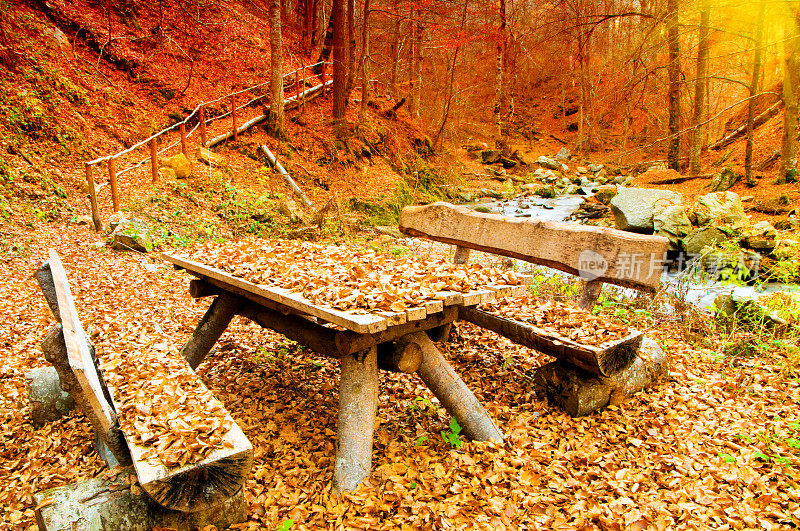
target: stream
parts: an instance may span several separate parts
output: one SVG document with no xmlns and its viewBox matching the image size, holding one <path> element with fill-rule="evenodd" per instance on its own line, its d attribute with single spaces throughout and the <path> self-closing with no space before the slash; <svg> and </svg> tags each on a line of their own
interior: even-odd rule
<svg viewBox="0 0 800 531">
<path fill-rule="evenodd" d="M 662 281 L 666 286 L 667 291 L 678 295 L 680 299 L 705 311 L 713 311 L 715 298 L 723 294 L 731 294 L 735 301 L 754 299 L 762 295 L 779 292 L 786 292 L 800 294 L 800 286 L 793 284 L 767 283 L 756 286 L 742 285 L 726 282 L 701 278 L 688 272 L 666 271 L 662 275 Z M 564 195 L 549 199 L 536 196 L 519 196 L 509 199 L 483 201 L 469 205 L 471 208 L 482 207 L 489 209 L 493 213 L 497 213 L 512 217 L 533 218 L 548 221 L 555 221 L 579 224 L 579 222 L 567 219 L 580 208 L 587 196 L 575 195 Z M 636 290 L 605 284 L 623 296 L 633 296 Z M 568 274 L 550 269 L 555 274 L 569 276 Z M 520 261 L 520 267 L 528 267 L 529 263 Z"/>
</svg>

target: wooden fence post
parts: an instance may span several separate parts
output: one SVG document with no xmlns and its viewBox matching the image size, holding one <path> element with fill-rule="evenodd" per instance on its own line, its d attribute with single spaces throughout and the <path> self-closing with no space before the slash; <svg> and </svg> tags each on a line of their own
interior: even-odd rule
<svg viewBox="0 0 800 531">
<path fill-rule="evenodd" d="M 322 77 L 322 95 L 324 96 L 326 92 L 326 83 L 325 85 L 326 77 L 326 64 L 324 60 L 322 62 L 321 79 Z"/>
<path fill-rule="evenodd" d="M 199 109 L 200 131 L 202 147 L 206 148 L 207 141 L 206 122 L 205 120 L 204 105 L 201 105 Z"/>
<path fill-rule="evenodd" d="M 303 91 L 302 89 L 301 108 L 301 112 L 304 112 L 305 104 L 305 97 L 306 75 L 306 69 L 305 64 L 302 68 L 302 83 Z"/>
<path fill-rule="evenodd" d="M 296 98 L 298 106 L 299 106 L 300 95 L 301 89 L 300 91 L 299 70 L 300 69 L 296 69 L 295 72 L 295 82 L 297 91 L 297 95 Z"/>
<path fill-rule="evenodd" d="M 103 227 L 99 212 L 97 200 L 95 183 L 93 177 L 91 164 L 87 162 L 85 164 L 85 172 L 90 201 L 91 213 L 95 231 L 102 231 Z"/>
<path fill-rule="evenodd" d="M 181 149 L 184 156 L 188 158 L 189 156 L 187 151 L 186 134 L 185 121 L 181 122 L 179 127 L 180 131 Z"/>
<path fill-rule="evenodd" d="M 152 183 L 156 183 L 158 176 L 158 165 L 157 154 L 156 139 L 152 138 L 149 143 L 151 160 Z"/>
<path fill-rule="evenodd" d="M 231 102 L 232 128 L 232 132 L 234 141 L 238 140 L 237 124 L 236 113 L 236 99 L 235 94 L 231 94 Z"/>
<path fill-rule="evenodd" d="M 118 194 L 117 175 L 115 165 L 115 158 L 110 158 L 107 163 L 108 167 L 109 177 L 111 187 L 113 212 L 119 212 L 119 199 Z"/>
</svg>

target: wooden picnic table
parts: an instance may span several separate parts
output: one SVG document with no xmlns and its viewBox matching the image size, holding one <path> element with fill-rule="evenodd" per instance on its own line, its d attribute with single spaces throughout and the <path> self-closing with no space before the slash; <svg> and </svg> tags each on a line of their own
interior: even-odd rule
<svg viewBox="0 0 800 531">
<path fill-rule="evenodd" d="M 199 366 L 236 314 L 242 315 L 266 328 L 274 330 L 322 355 L 338 358 L 341 364 L 336 454 L 332 486 L 338 491 L 351 490 L 370 474 L 373 434 L 378 394 L 378 369 L 417 374 L 442 404 L 458 421 L 466 435 L 474 440 L 503 440 L 503 435 L 474 395 L 440 352 L 425 332 L 453 322 L 459 317 L 459 308 L 475 306 L 501 296 L 521 293 L 527 286 L 487 286 L 467 292 L 440 292 L 435 300 L 398 312 L 354 313 L 317 305 L 290 290 L 251 283 L 217 268 L 178 255 L 164 254 L 166 260 L 196 277 L 190 284 L 190 294 L 196 298 L 211 296 L 215 298 L 181 352 L 193 368 Z"/>
</svg>

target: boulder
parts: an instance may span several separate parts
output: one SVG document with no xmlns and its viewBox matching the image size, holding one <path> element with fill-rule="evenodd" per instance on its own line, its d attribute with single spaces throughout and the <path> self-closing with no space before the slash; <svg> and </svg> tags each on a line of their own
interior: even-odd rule
<svg viewBox="0 0 800 531">
<path fill-rule="evenodd" d="M 210 166 L 216 165 L 217 161 L 217 157 L 210 149 L 199 146 L 198 147 L 195 154 L 198 161 Z"/>
<path fill-rule="evenodd" d="M 601 185 L 597 190 L 595 194 L 595 198 L 601 203 L 608 206 L 612 199 L 617 193 L 617 187 L 613 185 Z"/>
<path fill-rule="evenodd" d="M 26 385 L 30 406 L 29 414 L 34 427 L 39 427 L 48 422 L 60 419 L 75 407 L 74 399 L 60 387 L 60 379 L 55 367 L 48 366 L 31 369 L 25 373 Z"/>
<path fill-rule="evenodd" d="M 571 158 L 571 154 L 569 150 L 566 148 L 562 147 L 558 152 L 555 157 L 556 160 L 561 161 L 569 160 Z"/>
<path fill-rule="evenodd" d="M 731 188 L 741 179 L 742 175 L 729 168 L 725 168 L 713 175 L 709 185 L 710 192 L 723 192 L 728 190 Z"/>
<path fill-rule="evenodd" d="M 727 191 L 707 194 L 699 197 L 698 202 L 699 208 L 695 209 L 698 214 L 698 223 L 702 224 L 699 217 L 701 212 L 707 212 L 712 222 L 718 225 L 725 225 L 739 231 L 748 225 L 748 219 L 739 196 L 733 192 Z"/>
<path fill-rule="evenodd" d="M 657 204 L 654 210 L 653 222 L 654 226 L 654 234 L 668 238 L 670 242 L 670 248 L 673 250 L 680 250 L 681 241 L 692 229 L 692 225 L 683 208 L 681 205 L 674 205 L 662 206 Z"/>
<path fill-rule="evenodd" d="M 761 251 L 770 251 L 776 247 L 778 234 L 776 228 L 767 221 L 761 221 L 746 229 L 740 240 L 742 246 L 748 248 Z"/>
<path fill-rule="evenodd" d="M 799 224 L 797 218 L 794 216 L 790 216 L 785 219 L 777 221 L 774 225 L 776 229 L 781 230 L 793 230 L 797 228 Z"/>
<path fill-rule="evenodd" d="M 552 198 L 556 197 L 556 191 L 554 187 L 550 185 L 545 185 L 539 187 L 534 190 L 534 194 L 544 198 Z"/>
<path fill-rule="evenodd" d="M 80 225 L 89 225 L 93 223 L 91 216 L 87 215 L 78 215 L 75 219 L 75 224 Z"/>
<path fill-rule="evenodd" d="M 132 250 L 145 253 L 152 251 L 154 247 L 149 228 L 142 221 L 130 219 L 119 223 L 111 234 L 111 248 L 118 250 Z"/>
<path fill-rule="evenodd" d="M 565 194 L 570 195 L 575 195 L 577 194 L 582 195 L 583 190 L 580 186 L 573 184 L 569 184 L 571 185 L 566 186 L 564 192 Z"/>
<path fill-rule="evenodd" d="M 546 168 L 553 170 L 562 170 L 562 164 L 554 159 L 549 158 L 545 156 L 540 156 L 536 162 L 540 165 Z"/>
<path fill-rule="evenodd" d="M 501 153 L 500 150 L 490 149 L 486 149 L 481 151 L 480 150 L 479 158 L 480 162 L 484 164 L 493 164 L 499 161 L 501 157 Z"/>
<path fill-rule="evenodd" d="M 171 157 L 165 161 L 164 166 L 171 168 L 174 172 L 176 178 L 181 179 L 191 177 L 192 173 L 192 168 L 191 163 L 187 157 L 182 153 L 180 153 Z"/>
<path fill-rule="evenodd" d="M 594 173 L 600 172 L 605 167 L 601 164 L 590 164 L 588 167 L 588 171 Z"/>
<path fill-rule="evenodd" d="M 760 264 L 760 256 L 756 253 L 752 251 L 734 251 L 717 250 L 705 253 L 702 258 L 702 265 L 706 272 L 714 279 L 724 281 L 742 282 L 750 280 L 757 276 Z"/>
<path fill-rule="evenodd" d="M 588 169 L 584 166 L 580 166 L 575 170 L 580 174 L 584 174 L 588 173 Z"/>
<path fill-rule="evenodd" d="M 619 187 L 615 196 L 611 199 L 610 204 L 615 221 L 616 228 L 633 232 L 652 233 L 653 229 L 653 222 L 654 208 L 657 202 L 663 206 L 680 204 L 682 199 L 681 194 L 666 190 L 629 188 Z"/>
<path fill-rule="evenodd" d="M 690 254 L 700 254 L 704 248 L 712 246 L 721 243 L 727 239 L 727 235 L 719 229 L 711 226 L 707 226 L 696 229 L 688 233 L 683 239 L 683 247 L 686 252 Z"/>
<path fill-rule="evenodd" d="M 167 166 L 163 166 L 158 169 L 158 174 L 161 179 L 168 181 L 172 181 L 176 179 L 176 174 L 175 170 Z"/>
</svg>

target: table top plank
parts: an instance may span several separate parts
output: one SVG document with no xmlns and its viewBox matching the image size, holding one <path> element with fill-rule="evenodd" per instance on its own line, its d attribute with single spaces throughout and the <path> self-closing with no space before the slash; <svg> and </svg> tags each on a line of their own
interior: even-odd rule
<svg viewBox="0 0 800 531">
<path fill-rule="evenodd" d="M 286 289 L 254 284 L 217 268 L 197 262 L 186 257 L 164 253 L 163 258 L 177 266 L 183 268 L 197 276 L 205 276 L 271 300 L 301 312 L 341 326 L 354 332 L 371 334 L 387 329 L 387 320 L 382 316 L 374 314 L 356 314 L 316 305 L 298 293 Z"/>
</svg>

